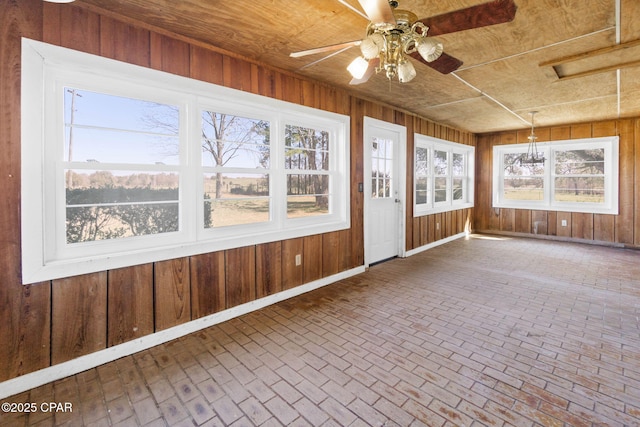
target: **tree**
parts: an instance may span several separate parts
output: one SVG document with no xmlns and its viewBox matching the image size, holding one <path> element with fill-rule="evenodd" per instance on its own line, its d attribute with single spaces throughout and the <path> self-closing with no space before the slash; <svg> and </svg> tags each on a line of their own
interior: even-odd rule
<svg viewBox="0 0 640 427">
<path fill-rule="evenodd" d="M 328 132 L 296 126 L 287 125 L 285 129 L 285 137 L 287 169 L 309 170 L 314 171 L 329 169 L 329 136 Z M 315 174 L 298 175 L 295 179 L 291 173 L 288 177 L 288 194 L 314 194 L 317 207 L 327 207 L 328 178 L 326 174 Z"/>
<path fill-rule="evenodd" d="M 250 119 L 242 117 L 207 111 L 202 111 L 203 124 L 202 131 L 202 148 L 204 153 L 208 153 L 211 157 L 215 166 L 224 166 L 242 153 L 248 156 L 257 156 L 256 162 L 264 167 L 269 162 L 269 123 L 259 120 Z M 218 171 L 216 176 L 215 199 L 221 198 L 223 187 L 222 172 Z M 247 163 L 246 167 L 250 167 Z"/>
</svg>

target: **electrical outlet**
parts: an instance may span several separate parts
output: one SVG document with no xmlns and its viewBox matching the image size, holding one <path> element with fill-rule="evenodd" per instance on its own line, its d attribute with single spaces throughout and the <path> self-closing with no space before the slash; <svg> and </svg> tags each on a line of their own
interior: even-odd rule
<svg viewBox="0 0 640 427">
<path fill-rule="evenodd" d="M 297 254 L 295 257 L 295 264 L 296 266 L 300 266 L 301 264 L 301 254 Z"/>
<path fill-rule="evenodd" d="M 566 227 L 567 225 L 567 221 L 566 219 L 562 219 L 561 221 L 561 225 L 562 227 Z"/>
<path fill-rule="evenodd" d="M 436 230 L 440 230 L 440 224 L 438 221 L 436 224 Z"/>
</svg>

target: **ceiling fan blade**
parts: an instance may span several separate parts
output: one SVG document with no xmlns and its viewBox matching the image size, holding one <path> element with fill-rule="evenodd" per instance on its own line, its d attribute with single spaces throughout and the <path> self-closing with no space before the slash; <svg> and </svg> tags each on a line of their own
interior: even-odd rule
<svg viewBox="0 0 640 427">
<path fill-rule="evenodd" d="M 513 0 L 495 0 L 493 1 L 431 17 L 418 20 L 429 27 L 428 36 L 434 36 L 476 28 L 504 23 L 512 21 L 515 17 L 517 7 Z"/>
<path fill-rule="evenodd" d="M 422 58 L 422 56 L 417 52 L 415 52 L 409 55 L 413 57 L 413 58 L 443 74 L 448 74 L 458 69 L 463 63 L 462 61 L 456 58 L 445 53 L 442 53 L 440 57 L 432 62 L 428 62 Z"/>
<path fill-rule="evenodd" d="M 393 12 L 387 0 L 358 0 L 362 8 L 373 24 L 396 24 L 396 20 L 393 14 Z"/>
<path fill-rule="evenodd" d="M 362 77 L 358 79 L 354 78 L 350 81 L 349 85 L 356 85 L 361 84 L 367 82 L 370 78 L 375 72 L 376 67 L 378 67 L 380 62 L 380 58 L 374 58 L 369 60 L 367 69 Z"/>
<path fill-rule="evenodd" d="M 360 45 L 361 40 L 355 40 L 357 41 L 352 41 L 338 44 L 325 46 L 307 50 L 290 53 L 290 57 L 296 58 L 309 55 L 320 53 L 328 52 L 347 48 Z"/>
<path fill-rule="evenodd" d="M 315 65 L 330 58 L 339 54 L 347 50 L 353 46 L 348 46 L 346 47 L 341 49 L 337 51 L 330 53 L 330 54 L 320 58 L 303 66 L 298 69 L 300 71 Z"/>
<path fill-rule="evenodd" d="M 345 0 L 336 0 L 340 3 L 357 14 L 368 20 L 369 20 L 368 16 L 361 11 L 355 7 L 353 6 Z"/>
</svg>

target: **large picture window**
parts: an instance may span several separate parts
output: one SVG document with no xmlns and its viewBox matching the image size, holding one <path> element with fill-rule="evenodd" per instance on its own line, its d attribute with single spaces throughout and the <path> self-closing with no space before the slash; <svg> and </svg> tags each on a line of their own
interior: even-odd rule
<svg viewBox="0 0 640 427">
<path fill-rule="evenodd" d="M 527 144 L 502 145 L 494 146 L 493 168 L 494 172 L 493 187 L 493 207 L 500 207 L 612 214 L 618 214 L 618 137 L 584 139 L 538 143 L 538 158 L 545 158 L 544 162 L 532 163 L 524 161 L 527 151 Z"/>
<path fill-rule="evenodd" d="M 416 134 L 415 141 L 414 164 L 414 215 L 417 216 L 472 207 L 474 202 L 474 188 L 473 184 L 475 151 L 474 147 Z"/>
<path fill-rule="evenodd" d="M 166 259 L 349 228 L 349 117 L 288 103 L 34 41 L 23 40 L 22 117 L 22 212 L 23 284 Z"/>
</svg>

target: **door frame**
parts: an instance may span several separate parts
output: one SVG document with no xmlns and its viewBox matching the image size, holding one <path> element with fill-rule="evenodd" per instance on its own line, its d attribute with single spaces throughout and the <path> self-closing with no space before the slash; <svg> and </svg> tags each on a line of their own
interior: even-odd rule
<svg viewBox="0 0 640 427">
<path fill-rule="evenodd" d="M 398 222 L 397 257 L 406 257 L 406 247 L 405 243 L 406 229 L 405 225 L 406 205 L 406 178 L 407 128 L 404 126 L 384 121 L 370 117 L 364 115 L 363 128 L 363 172 L 364 180 L 363 223 L 364 245 L 364 266 L 368 267 L 370 264 L 369 235 L 368 230 L 369 224 L 371 184 L 371 150 L 368 141 L 375 136 L 375 129 L 378 128 L 398 134 L 397 171 L 397 177 L 399 208 Z"/>
</svg>

